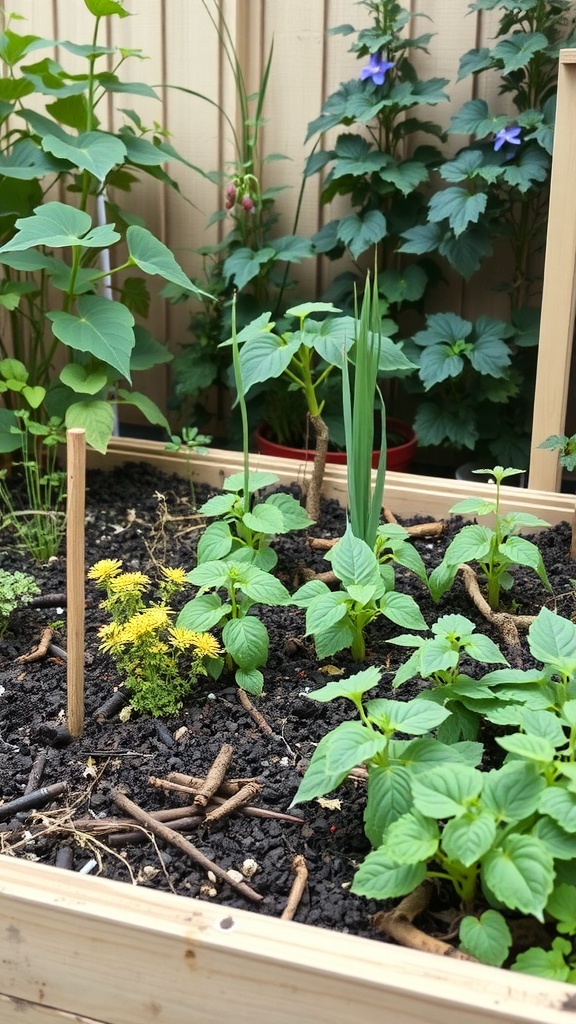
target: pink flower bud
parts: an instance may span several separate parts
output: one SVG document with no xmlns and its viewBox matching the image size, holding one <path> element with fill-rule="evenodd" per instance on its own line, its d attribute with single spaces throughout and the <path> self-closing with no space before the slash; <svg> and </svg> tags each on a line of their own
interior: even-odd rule
<svg viewBox="0 0 576 1024">
<path fill-rule="evenodd" d="M 251 196 L 245 195 L 242 199 L 241 203 L 242 209 L 246 212 L 250 212 L 254 211 L 255 205 L 253 200 Z"/>
<path fill-rule="evenodd" d="M 229 182 L 226 187 L 225 191 L 226 199 L 231 201 L 232 206 L 236 198 L 236 187 L 233 182 Z M 227 208 L 231 208 L 228 205 Z"/>
</svg>

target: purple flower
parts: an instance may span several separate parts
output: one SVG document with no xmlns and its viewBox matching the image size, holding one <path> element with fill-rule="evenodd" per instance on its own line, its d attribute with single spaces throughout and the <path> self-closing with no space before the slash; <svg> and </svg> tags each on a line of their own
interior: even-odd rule
<svg viewBox="0 0 576 1024">
<path fill-rule="evenodd" d="M 494 145 L 494 151 L 498 151 L 507 143 L 514 145 L 521 145 L 521 127 L 514 125 L 503 128 L 495 134 Z"/>
<path fill-rule="evenodd" d="M 370 56 L 368 65 L 362 68 L 359 76 L 360 80 L 371 79 L 374 85 L 380 86 L 384 84 L 386 72 L 395 66 L 393 62 L 386 61 L 381 53 L 375 53 Z"/>
</svg>

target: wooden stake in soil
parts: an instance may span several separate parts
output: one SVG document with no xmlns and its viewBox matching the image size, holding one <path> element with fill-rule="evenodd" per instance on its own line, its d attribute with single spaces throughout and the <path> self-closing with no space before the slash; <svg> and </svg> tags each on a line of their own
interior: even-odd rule
<svg viewBox="0 0 576 1024">
<path fill-rule="evenodd" d="M 84 665 L 85 631 L 85 490 L 86 446 L 85 429 L 73 428 L 67 431 L 67 655 L 67 719 L 69 731 L 74 738 L 82 735 L 84 724 Z"/>
</svg>

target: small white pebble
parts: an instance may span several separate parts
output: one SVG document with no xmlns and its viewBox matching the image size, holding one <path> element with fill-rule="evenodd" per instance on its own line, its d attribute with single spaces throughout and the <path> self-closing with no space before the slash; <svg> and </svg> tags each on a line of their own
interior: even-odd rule
<svg viewBox="0 0 576 1024">
<path fill-rule="evenodd" d="M 242 873 L 234 869 L 229 869 L 226 873 L 231 880 L 235 882 L 242 882 L 244 877 Z"/>
<path fill-rule="evenodd" d="M 210 882 L 215 883 L 216 883 L 216 877 L 214 873 L 210 870 L 207 872 L 207 876 Z"/>
<path fill-rule="evenodd" d="M 215 897 L 217 896 L 217 890 L 212 886 L 204 884 L 200 888 L 200 893 L 202 896 Z"/>
<path fill-rule="evenodd" d="M 279 763 L 280 766 L 287 766 L 291 763 L 289 759 L 286 755 L 285 757 L 280 758 Z"/>
<path fill-rule="evenodd" d="M 208 692 L 206 699 L 209 700 L 214 700 L 216 699 L 216 695 L 214 693 L 210 692 L 209 694 Z"/>
<path fill-rule="evenodd" d="M 241 869 L 243 876 L 247 878 L 251 878 L 255 874 L 259 867 L 258 863 L 252 858 L 248 858 L 243 861 Z"/>
<path fill-rule="evenodd" d="M 189 731 L 186 726 L 182 726 L 176 730 L 173 734 L 173 739 L 177 742 L 183 739 L 188 735 Z"/>
<path fill-rule="evenodd" d="M 97 867 L 97 861 L 94 859 L 90 859 L 87 863 L 83 865 L 83 867 L 79 869 L 78 874 L 88 874 L 92 872 L 95 867 Z"/>
</svg>

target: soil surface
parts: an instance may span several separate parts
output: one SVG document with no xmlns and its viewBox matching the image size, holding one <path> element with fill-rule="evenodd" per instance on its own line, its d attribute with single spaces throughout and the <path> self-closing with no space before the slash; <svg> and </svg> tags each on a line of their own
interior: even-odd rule
<svg viewBox="0 0 576 1024">
<path fill-rule="evenodd" d="M 106 837 L 74 831 L 72 819 L 123 817 L 110 794 L 117 789 L 149 812 L 192 803 L 191 798 L 152 787 L 148 780 L 175 772 L 204 777 L 224 743 L 235 748 L 228 777 L 256 777 L 263 787 L 255 806 L 286 814 L 316 743 L 343 718 L 352 716 L 350 703 L 343 700 L 324 705 L 307 699 L 306 693 L 325 684 L 338 669 L 349 675 L 369 663 L 383 668 L 380 696 L 390 696 L 390 680 L 403 652 L 385 641 L 403 631 L 382 618 L 367 629 L 367 661 L 359 667 L 344 653 L 319 663 L 309 638 L 305 638 L 304 613 L 293 607 L 261 612 L 272 639 L 263 695 L 254 701 L 273 733 L 266 736 L 239 702 L 235 681 L 223 677 L 216 683 L 203 677 L 177 716 L 160 721 L 134 714 L 125 722 L 116 715 L 100 723 L 94 715 L 121 684 L 111 658 L 98 650 L 97 629 L 109 619 L 100 606 L 101 592 L 86 583 L 86 720 L 83 738 L 71 741 L 63 724 L 66 706 L 66 610 L 64 598 L 47 608 L 26 606 L 11 617 L 9 631 L 0 641 L 0 801 L 0 851 L 49 864 L 65 861 L 77 872 L 95 859 L 94 874 L 277 916 L 283 912 L 294 877 L 292 858 L 302 854 L 308 867 L 308 885 L 296 913 L 297 921 L 375 938 L 369 917 L 383 906 L 348 892 L 354 870 L 369 850 L 363 831 L 364 783 L 348 780 L 328 802 L 314 802 L 293 809 L 299 822 L 235 814 L 210 827 L 202 824 L 189 833 L 190 841 L 222 868 L 241 872 L 247 860 L 258 865 L 252 876 L 245 866 L 244 880 L 263 898 L 256 904 L 161 840 L 107 846 Z M 193 513 L 187 481 L 138 464 L 108 473 L 90 472 L 88 480 L 86 524 L 87 568 L 100 558 L 123 558 L 125 569 L 154 573 L 155 563 L 192 569 L 202 521 Z M 553 590 L 552 597 L 529 570 L 516 570 L 513 595 L 518 613 L 536 613 L 544 603 L 570 618 L 574 614 L 576 565 L 569 559 L 570 529 L 567 523 L 533 537 L 541 549 Z M 457 611 L 476 622 L 478 629 L 501 642 L 470 602 L 460 581 L 436 607 L 424 586 L 406 570 L 398 570 L 397 588 L 414 595 L 429 626 L 442 614 Z M 66 558 L 64 553 L 43 566 L 10 549 L 7 530 L 0 537 L 0 566 L 9 570 L 19 569 L 34 574 L 44 595 L 65 594 Z M 23 794 L 38 755 L 46 756 L 40 786 L 66 781 L 68 790 L 43 809 L 1 821 L 1 806 Z M 319 552 L 310 552 L 304 533 L 296 533 L 275 543 L 279 559 L 277 573 L 290 590 L 302 564 L 323 572 L 330 567 Z M 327 501 L 311 535 L 337 537 L 345 528 L 345 511 L 334 502 Z M 454 516 L 441 538 L 415 541 L 430 571 L 440 560 L 446 544 L 462 523 Z M 52 649 L 40 661 L 18 662 L 38 641 L 45 626 L 56 623 Z M 442 932 L 442 907 L 427 926 Z M 408 684 L 394 694 L 405 700 L 417 691 Z M 523 668 L 533 665 L 523 639 Z M 479 675 L 482 666 L 464 665 L 464 671 Z M 198 503 L 212 492 L 199 488 Z"/>
</svg>

